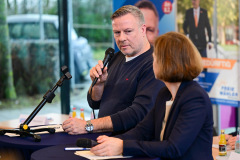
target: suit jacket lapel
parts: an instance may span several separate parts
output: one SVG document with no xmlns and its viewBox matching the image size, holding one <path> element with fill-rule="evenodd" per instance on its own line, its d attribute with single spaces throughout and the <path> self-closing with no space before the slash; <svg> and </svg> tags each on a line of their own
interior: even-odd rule
<svg viewBox="0 0 240 160">
<path fill-rule="evenodd" d="M 166 125 L 164 133 L 163 140 L 170 136 L 171 131 L 171 129 L 174 126 L 169 126 L 169 122 L 170 124 L 172 120 L 173 121 L 175 122 L 175 118 L 176 118 L 178 117 L 174 115 L 178 115 L 179 110 L 180 108 L 178 107 L 177 109 L 176 106 L 177 108 L 176 104 L 177 104 L 179 99 L 182 94 L 182 91 L 183 93 L 185 86 L 189 83 L 187 82 L 182 82 L 178 90 L 174 101 L 170 110 Z M 170 129 L 170 130 L 167 129 L 169 128 Z M 171 120 L 170 122 L 168 121 Z M 171 128 L 170 128 L 168 127 L 171 127 Z"/>
<path fill-rule="evenodd" d="M 203 16 L 203 11 L 200 7 L 200 9 L 199 13 L 200 11 L 199 15 L 198 26 L 201 25 L 201 21 L 202 22 L 204 17 Z"/>
<path fill-rule="evenodd" d="M 193 22 L 194 26 L 195 26 L 195 21 L 194 16 L 193 7 L 190 11 L 192 12 L 190 12 L 191 16 L 191 20 L 189 21 Z"/>
</svg>

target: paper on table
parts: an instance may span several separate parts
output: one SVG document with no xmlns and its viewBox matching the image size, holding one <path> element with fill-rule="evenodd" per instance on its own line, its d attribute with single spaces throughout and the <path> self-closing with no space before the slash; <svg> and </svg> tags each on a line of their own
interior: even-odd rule
<svg viewBox="0 0 240 160">
<path fill-rule="evenodd" d="M 47 117 L 45 116 L 38 115 L 37 117 L 36 115 L 28 125 L 29 126 L 33 126 L 44 125 L 48 125 L 49 123 L 49 121 Z M 28 117 L 28 115 L 21 114 L 19 117 L 19 124 L 22 124 Z"/>
<path fill-rule="evenodd" d="M 218 156 L 217 155 L 216 160 L 230 160 L 230 154 L 231 155 L 233 153 L 235 153 L 235 151 L 233 150 L 229 151 L 227 151 L 227 155 L 225 156 Z M 231 160 L 235 160 L 236 159 L 231 159 Z M 237 160 L 239 160 L 238 158 Z"/>
<path fill-rule="evenodd" d="M 64 132 L 63 128 L 62 130 L 62 125 L 58 124 L 56 125 L 47 125 L 35 127 L 31 127 L 31 129 L 35 129 L 48 128 L 54 128 L 55 130 L 55 132 Z M 20 135 L 13 133 L 7 133 L 4 135 L 10 136 L 8 137 L 13 137 L 20 136 Z M 37 134 L 45 134 L 50 132 L 45 131 L 43 132 L 34 132 Z"/>
<path fill-rule="evenodd" d="M 131 156 L 124 156 L 120 155 L 116 156 L 97 156 L 92 153 L 89 151 L 76 151 L 75 154 L 76 155 L 84 157 L 91 160 L 95 160 L 108 159 L 124 158 L 131 158 Z"/>
<path fill-rule="evenodd" d="M 232 151 L 229 157 L 228 160 L 240 160 L 240 154 L 233 151 L 233 153 Z"/>
</svg>

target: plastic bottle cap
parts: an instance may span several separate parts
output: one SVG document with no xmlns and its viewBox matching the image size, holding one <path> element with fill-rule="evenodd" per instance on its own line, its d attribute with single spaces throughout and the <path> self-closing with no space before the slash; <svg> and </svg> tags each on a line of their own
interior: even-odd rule
<svg viewBox="0 0 240 160">
<path fill-rule="evenodd" d="M 76 110 L 76 107 L 74 107 L 73 110 Z"/>
<path fill-rule="evenodd" d="M 80 111 L 84 111 L 83 107 L 82 109 L 81 107 Z"/>
</svg>

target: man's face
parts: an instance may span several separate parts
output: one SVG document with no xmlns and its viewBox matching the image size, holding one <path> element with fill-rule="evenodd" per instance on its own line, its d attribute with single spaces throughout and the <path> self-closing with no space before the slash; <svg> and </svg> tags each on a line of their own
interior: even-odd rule
<svg viewBox="0 0 240 160">
<path fill-rule="evenodd" d="M 137 55 L 143 52 L 143 47 L 145 42 L 146 34 L 146 27 L 147 26 L 143 25 L 140 26 L 138 18 L 136 18 L 131 14 L 126 14 L 126 15 L 119 17 L 118 17 L 113 20 L 112 21 L 112 26 L 115 40 L 118 47 L 121 51 L 122 53 L 128 57 L 136 56 Z"/>
<path fill-rule="evenodd" d="M 152 10 L 146 8 L 142 8 L 140 9 L 144 16 L 146 27 L 146 31 L 147 37 L 149 42 L 153 45 L 155 40 L 157 37 L 159 33 L 158 24 L 159 22 L 157 17 Z"/>
<path fill-rule="evenodd" d="M 199 6 L 200 0 L 192 0 L 192 4 L 193 8 L 197 9 Z"/>
</svg>

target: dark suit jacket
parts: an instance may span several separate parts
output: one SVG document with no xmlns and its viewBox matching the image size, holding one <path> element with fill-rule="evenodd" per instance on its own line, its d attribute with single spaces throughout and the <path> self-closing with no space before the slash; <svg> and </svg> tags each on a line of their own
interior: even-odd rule
<svg viewBox="0 0 240 160">
<path fill-rule="evenodd" d="M 154 107 L 145 118 L 142 122 L 141 122 L 133 129 L 122 135 L 116 137 L 123 139 L 123 155 L 141 156 L 158 157 L 162 159 L 198 160 L 212 160 L 212 147 L 213 125 L 213 121 L 212 106 L 209 98 L 207 94 L 196 81 L 189 81 L 187 82 L 182 82 L 179 88 L 175 99 L 172 105 L 167 122 L 163 138 L 163 141 L 160 141 L 160 134 L 162 127 L 162 122 L 165 116 L 166 102 L 171 99 L 171 95 L 168 89 L 165 87 L 160 91 Z"/>
<path fill-rule="evenodd" d="M 186 12 L 185 18 L 183 26 L 184 32 L 185 34 L 189 34 L 189 36 L 192 41 L 198 49 L 206 49 L 206 44 L 207 46 L 206 38 L 205 29 L 206 27 L 208 35 L 209 39 L 209 42 L 211 42 L 211 29 L 209 21 L 207 12 L 205 9 L 201 8 L 200 9 L 199 19 L 198 23 L 198 27 L 195 26 L 194 14 L 193 13 L 193 8 L 189 9 Z"/>
</svg>

